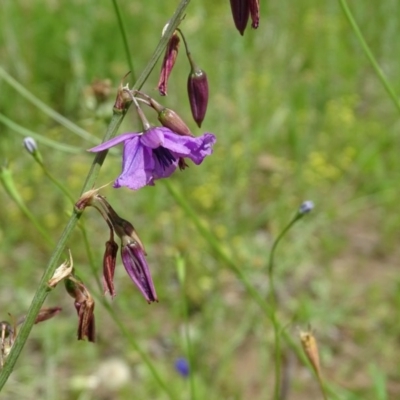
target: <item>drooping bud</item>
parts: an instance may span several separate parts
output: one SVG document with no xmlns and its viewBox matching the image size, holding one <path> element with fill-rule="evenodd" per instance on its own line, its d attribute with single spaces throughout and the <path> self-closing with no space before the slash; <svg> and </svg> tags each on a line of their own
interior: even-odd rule
<svg viewBox="0 0 400 400">
<path fill-rule="evenodd" d="M 93 299 L 88 290 L 79 278 L 75 276 L 71 276 L 65 280 L 65 286 L 68 293 L 75 299 L 74 304 L 79 319 L 77 336 L 79 340 L 83 340 L 86 338 L 91 342 L 95 342 L 95 325 L 94 310 L 95 304 Z"/>
<path fill-rule="evenodd" d="M 258 0 L 230 0 L 231 10 L 235 25 L 239 32 L 243 36 L 245 30 L 248 22 L 250 11 L 249 2 L 254 2 Z"/>
<path fill-rule="evenodd" d="M 191 66 L 191 71 L 189 75 L 187 85 L 189 100 L 191 108 L 193 118 L 199 127 L 201 127 L 201 124 L 204 119 L 206 113 L 208 102 L 208 97 L 209 93 L 208 88 L 208 82 L 206 73 L 201 69 L 194 63 L 190 54 L 188 56 Z"/>
<path fill-rule="evenodd" d="M 174 111 L 168 108 L 164 107 L 153 99 L 149 97 L 148 99 L 153 109 L 157 111 L 158 115 L 158 119 L 163 126 L 169 128 L 174 132 L 180 135 L 185 136 L 193 136 L 193 135 L 188 127 L 178 114 Z"/>
<path fill-rule="evenodd" d="M 303 349 L 313 368 L 317 376 L 321 378 L 321 371 L 319 357 L 319 353 L 316 339 L 311 330 L 304 332 L 302 331 L 299 333 L 301 342 Z"/>
<path fill-rule="evenodd" d="M 43 160 L 42 156 L 38 148 L 36 141 L 31 137 L 27 137 L 23 140 L 23 144 L 25 148 L 34 158 L 37 161 L 41 164 L 42 164 Z"/>
<path fill-rule="evenodd" d="M 252 28 L 257 29 L 259 25 L 260 11 L 260 5 L 259 0 L 248 0 L 249 4 L 249 8 L 250 14 L 252 21 Z"/>
<path fill-rule="evenodd" d="M 98 195 L 97 200 L 102 207 L 114 232 L 121 240 L 121 255 L 124 266 L 129 276 L 144 296 L 148 303 L 150 303 L 158 300 L 148 265 L 145 257 L 146 253 L 143 245 L 132 224 L 119 216 L 103 196 Z"/>
<path fill-rule="evenodd" d="M 116 295 L 113 282 L 115 269 L 116 265 L 116 258 L 118 250 L 118 246 L 116 242 L 111 238 L 106 243 L 106 248 L 103 259 L 103 287 L 105 295 L 108 291 L 112 298 Z"/>
<path fill-rule="evenodd" d="M 166 49 L 163 61 L 159 80 L 158 85 L 159 94 L 163 96 L 167 95 L 167 90 L 168 80 L 171 72 L 174 66 L 178 53 L 180 39 L 177 33 L 175 31 L 169 40 Z"/>
</svg>

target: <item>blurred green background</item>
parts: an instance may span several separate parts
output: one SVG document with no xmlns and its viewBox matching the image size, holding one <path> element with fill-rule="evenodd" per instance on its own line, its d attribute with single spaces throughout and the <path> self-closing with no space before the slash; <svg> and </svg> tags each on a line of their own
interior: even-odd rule
<svg viewBox="0 0 400 400">
<path fill-rule="evenodd" d="M 228 1 L 192 0 L 182 26 L 196 62 L 207 72 L 211 91 L 207 115 L 200 131 L 192 121 L 186 91 L 189 66 L 182 48 L 170 80 L 168 97 L 160 98 L 156 89 L 160 62 L 142 90 L 181 114 L 196 135 L 209 130 L 219 138 L 212 155 L 199 167 L 193 165 L 170 178 L 236 261 L 263 297 L 268 295 L 266 264 L 272 242 L 305 199 L 315 201 L 315 211 L 295 225 L 278 250 L 276 261 L 279 319 L 296 341 L 299 328 L 314 327 L 318 340 L 324 377 L 332 390 L 331 399 L 397 399 L 400 395 L 398 310 L 400 305 L 398 182 L 400 177 L 398 112 L 383 89 L 361 49 L 337 1 L 287 0 L 261 0 L 261 20 L 259 30 L 247 29 L 243 38 L 235 29 Z M 115 281 L 117 295 L 111 305 L 178 399 L 189 399 L 189 383 L 174 370 L 175 359 L 185 356 L 183 301 L 188 305 L 197 399 L 262 399 L 271 397 L 274 377 L 272 326 L 232 273 L 220 261 L 161 182 L 136 192 L 108 187 L 102 191 L 119 214 L 133 223 L 144 242 L 160 303 L 148 306 L 118 260 Z M 40 100 L 98 138 L 96 144 L 104 136 L 119 82 L 129 69 L 111 1 L 4 0 L 0 4 L 0 66 Z M 0 397 L 6 399 L 165 399 L 166 395 L 100 303 L 96 305 L 97 344 L 76 341 L 77 318 L 73 303 L 60 284 L 49 296 L 45 306 L 62 305 L 63 311 L 54 320 L 35 326 L 14 371 Z M 1 188 L 0 193 L 0 320 L 25 314 L 52 250 Z M 31 131 L 82 150 L 78 155 L 39 145 L 48 169 L 78 198 L 93 157 L 83 150 L 94 146 L 55 122 L 0 78 L 0 115 Z M 22 147 L 23 135 L 0 121 L 0 163 L 9 165 L 19 192 L 29 208 L 56 241 L 67 222 L 72 207 Z M 350 2 L 354 15 L 373 52 L 396 92 L 400 93 L 400 3 L 395 0 Z M 160 38 L 161 31 L 179 1 L 119 1 L 137 76 L 143 70 Z M 285 372 L 290 372 L 289 399 L 321 398 L 313 375 L 284 347 L 286 353 Z M 83 215 L 99 276 L 108 229 L 93 209 Z M 97 289 L 78 228 L 69 242 L 77 271 L 94 293 Z M 120 170 L 120 159 L 114 154 L 106 159 L 97 186 L 113 181 Z M 91 86 L 95 79 L 111 81 L 112 92 L 107 100 L 97 108 Z M 187 269 L 184 296 L 177 278 L 177 257 L 183 257 Z M 119 132 L 140 130 L 132 109 Z M 155 124 L 157 115 L 146 113 Z"/>
</svg>

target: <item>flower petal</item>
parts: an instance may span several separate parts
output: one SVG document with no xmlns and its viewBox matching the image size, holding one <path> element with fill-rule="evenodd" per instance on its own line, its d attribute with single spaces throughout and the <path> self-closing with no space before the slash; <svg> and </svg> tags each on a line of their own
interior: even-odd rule
<svg viewBox="0 0 400 400">
<path fill-rule="evenodd" d="M 174 133 L 170 131 L 170 132 L 164 134 L 164 143 L 163 147 L 170 149 L 172 153 L 178 157 L 185 157 L 190 158 L 196 165 L 200 164 L 206 156 L 210 155 L 213 151 L 212 147 L 216 141 L 216 137 L 211 133 L 205 133 L 199 137 L 181 136 Z"/>
<path fill-rule="evenodd" d="M 148 265 L 144 256 L 143 251 L 137 243 L 131 243 L 122 247 L 121 254 L 124 266 L 130 278 L 134 282 L 145 298 L 150 303 L 158 300 Z"/>
<path fill-rule="evenodd" d="M 136 137 L 141 136 L 140 133 L 125 133 L 107 141 L 99 145 L 87 150 L 87 151 L 92 152 L 99 152 L 110 148 L 120 143 L 133 138 Z"/>
<path fill-rule="evenodd" d="M 160 146 L 163 146 L 164 140 L 164 131 L 168 132 L 172 132 L 169 129 L 160 127 L 155 127 L 146 131 L 140 138 L 141 144 L 144 146 L 154 149 Z"/>
<path fill-rule="evenodd" d="M 123 157 L 122 171 L 120 175 L 116 180 L 114 184 L 115 189 L 124 186 L 125 186 L 133 190 L 136 190 L 149 184 L 152 185 L 152 173 L 154 166 L 154 161 L 152 155 L 152 149 L 142 146 L 140 142 L 140 138 L 137 136 L 125 142 L 124 146 Z"/>
</svg>

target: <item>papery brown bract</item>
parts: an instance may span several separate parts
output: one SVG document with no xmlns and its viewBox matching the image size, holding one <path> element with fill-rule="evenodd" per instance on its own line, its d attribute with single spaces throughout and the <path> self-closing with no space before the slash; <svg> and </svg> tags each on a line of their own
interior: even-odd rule
<svg viewBox="0 0 400 400">
<path fill-rule="evenodd" d="M 249 5 L 249 1 L 253 0 L 230 0 L 231 9 L 234 22 L 236 27 L 242 36 L 243 36 L 245 30 L 248 22 L 250 11 Z"/>
<path fill-rule="evenodd" d="M 167 90 L 168 80 L 171 72 L 174 66 L 178 52 L 180 39 L 176 31 L 171 37 L 167 45 L 162 65 L 162 67 L 158 84 L 158 88 L 160 95 L 165 96 L 167 95 Z"/>
</svg>

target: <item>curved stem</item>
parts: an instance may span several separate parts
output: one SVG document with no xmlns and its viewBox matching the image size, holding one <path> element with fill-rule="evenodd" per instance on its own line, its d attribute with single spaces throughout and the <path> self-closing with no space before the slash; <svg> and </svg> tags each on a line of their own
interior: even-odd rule
<svg viewBox="0 0 400 400">
<path fill-rule="evenodd" d="M 355 20 L 346 0 L 339 0 L 340 5 L 350 24 L 363 50 L 378 77 L 394 104 L 398 111 L 400 112 L 400 102 L 395 92 L 386 78 L 382 70 L 377 62 L 364 38 L 364 37 Z"/>
<path fill-rule="evenodd" d="M 71 234 L 78 223 L 80 216 L 75 209 L 72 214 L 51 256 L 35 294 L 30 307 L 25 321 L 20 329 L 16 339 L 3 368 L 0 373 L 0 391 L 8 379 L 25 344 L 34 323 L 35 319 L 47 296 L 50 290 L 47 284 L 48 280 L 52 277 L 57 266 L 58 261 Z M 191 0 L 182 0 L 176 10 L 171 20 L 168 28 L 166 34 L 162 37 L 149 62 L 135 84 L 133 89 L 140 89 L 152 71 L 170 36 L 179 24 L 186 8 Z M 98 174 L 107 154 L 107 150 L 95 155 L 94 161 L 91 166 L 82 189 L 82 193 L 94 187 Z M 114 137 L 126 113 L 121 113 L 114 110 L 112 118 L 102 142 Z M 0 68 L 0 76 L 4 77 L 4 70 Z"/>
</svg>

